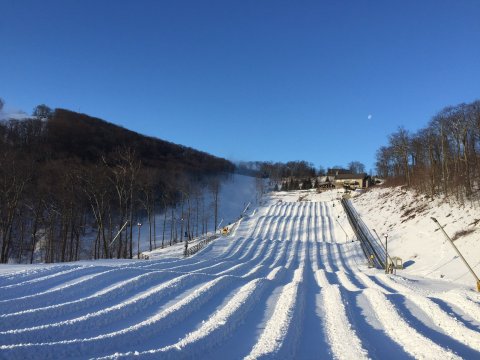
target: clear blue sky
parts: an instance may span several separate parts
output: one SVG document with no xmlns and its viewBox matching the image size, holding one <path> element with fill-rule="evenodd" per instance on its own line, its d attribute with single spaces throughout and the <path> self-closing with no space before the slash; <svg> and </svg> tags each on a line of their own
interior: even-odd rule
<svg viewBox="0 0 480 360">
<path fill-rule="evenodd" d="M 138 132 L 186 145 L 234 160 L 306 160 L 322 166 L 345 165 L 352 160 L 363 161 L 369 168 L 373 167 L 376 149 L 387 142 L 387 135 L 402 125 L 412 130 L 422 127 L 442 107 L 480 98 L 480 0 L 339 1 L 223 0 L 118 1 L 82 0 L 34 1 L 0 0 L 0 94 L 9 109 L 20 109 L 30 112 L 35 105 L 44 103 L 52 107 L 62 107 L 100 117 Z"/>
</svg>

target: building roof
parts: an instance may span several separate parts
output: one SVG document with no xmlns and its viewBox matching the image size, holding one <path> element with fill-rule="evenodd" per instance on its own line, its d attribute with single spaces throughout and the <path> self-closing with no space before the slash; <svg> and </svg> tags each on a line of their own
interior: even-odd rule
<svg viewBox="0 0 480 360">
<path fill-rule="evenodd" d="M 329 168 L 327 171 L 327 176 L 334 176 L 342 174 L 347 174 L 351 173 L 351 171 L 347 169 L 337 168 Z"/>
<path fill-rule="evenodd" d="M 355 179 L 364 179 L 368 176 L 367 175 L 366 173 L 362 173 L 356 174 L 348 173 L 350 174 L 339 174 L 335 177 L 337 181 L 338 180 L 342 180 Z"/>
</svg>

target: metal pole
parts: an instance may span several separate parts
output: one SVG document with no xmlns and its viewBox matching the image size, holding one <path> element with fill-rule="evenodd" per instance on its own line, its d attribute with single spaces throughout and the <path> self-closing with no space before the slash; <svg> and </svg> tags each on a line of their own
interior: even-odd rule
<svg viewBox="0 0 480 360">
<path fill-rule="evenodd" d="M 379 242 L 379 243 L 385 251 L 386 253 L 386 251 L 385 247 L 381 241 L 381 240 L 378 234 L 375 229 L 372 229 L 376 236 Z M 392 263 L 394 263 L 391 257 L 389 255 L 388 257 Z"/>
<path fill-rule="evenodd" d="M 184 256 L 187 257 L 188 255 L 188 240 L 190 239 L 186 238 L 185 240 L 184 249 Z"/>
<path fill-rule="evenodd" d="M 137 224 L 138 228 L 138 232 L 137 249 L 137 259 L 140 259 L 140 229 L 142 225 L 140 222 L 138 223 Z"/>
<path fill-rule="evenodd" d="M 476 280 L 477 289 L 480 293 L 480 280 L 479 278 L 463 256 L 458 249 L 451 238 L 448 235 L 445 231 L 441 224 L 440 224 L 436 218 L 432 217 L 431 216 L 432 221 L 434 221 L 438 226 L 445 236 L 449 241 L 457 253 L 464 263 Z"/>
<path fill-rule="evenodd" d="M 217 229 L 219 229 L 221 224 L 222 224 L 224 219 L 222 218 L 217 227 Z"/>
<path fill-rule="evenodd" d="M 339 225 L 341 229 L 342 229 L 346 236 L 346 244 L 348 241 L 348 236 L 346 232 L 342 226 L 341 225 L 339 221 L 337 220 L 339 219 L 335 219 Z"/>
<path fill-rule="evenodd" d="M 385 234 L 385 242 L 386 256 L 385 269 L 385 273 L 388 273 L 388 234 Z"/>
<path fill-rule="evenodd" d="M 111 242 L 108 247 L 110 247 L 117 238 L 128 223 L 129 222 L 128 219 L 120 229 L 114 238 Z"/>
<path fill-rule="evenodd" d="M 250 201 L 245 208 L 242 213 L 242 215 L 245 214 L 245 213 L 248 209 L 250 205 Z"/>
</svg>

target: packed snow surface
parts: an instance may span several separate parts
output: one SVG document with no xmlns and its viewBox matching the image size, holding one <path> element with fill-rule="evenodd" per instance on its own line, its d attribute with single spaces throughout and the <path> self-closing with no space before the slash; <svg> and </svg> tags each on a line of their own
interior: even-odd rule
<svg viewBox="0 0 480 360">
<path fill-rule="evenodd" d="M 400 187 L 392 188 L 387 187 L 374 189 L 352 199 L 354 206 L 370 229 L 375 229 L 384 242 L 384 235 L 388 234 L 388 245 L 391 255 L 401 257 L 406 266 L 404 272 L 412 276 L 417 275 L 475 286 L 475 279 L 469 271 L 431 217 L 436 218 L 450 237 L 454 239 L 457 247 L 476 273 L 480 276 L 480 206 L 479 202 L 460 204 L 452 197 L 448 199 L 436 198 L 431 198 Z"/>
<path fill-rule="evenodd" d="M 394 359 L 417 358 L 435 359 L 480 358 L 480 296 L 468 285 L 418 276 L 399 270 L 396 275 L 387 275 L 381 270 L 368 268 L 358 242 L 353 239 L 344 213 L 335 193 L 278 193 L 267 198 L 259 208 L 245 216 L 234 233 L 214 241 L 196 255 L 185 259 L 168 250 L 148 260 L 83 262 L 58 265 L 8 267 L 0 276 L 0 359 L 78 358 L 225 359 L 322 359 L 326 358 L 347 359 Z"/>
</svg>

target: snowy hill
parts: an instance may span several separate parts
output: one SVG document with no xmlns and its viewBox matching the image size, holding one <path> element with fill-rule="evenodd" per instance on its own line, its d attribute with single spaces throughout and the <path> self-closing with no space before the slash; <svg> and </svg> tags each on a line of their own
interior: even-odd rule
<svg viewBox="0 0 480 360">
<path fill-rule="evenodd" d="M 358 241 L 353 241 L 336 193 L 297 192 L 272 194 L 256 211 L 245 216 L 234 235 L 220 238 L 192 257 L 184 259 L 165 256 L 154 260 L 86 262 L 38 267 L 23 266 L 24 270 L 0 275 L 0 357 L 8 359 L 69 358 L 223 359 L 227 358 L 264 359 L 381 359 L 430 358 L 435 359 L 480 358 L 480 296 L 466 285 L 423 277 L 399 271 L 397 275 L 386 275 L 383 270 L 368 268 Z"/>
<path fill-rule="evenodd" d="M 455 244 L 479 276 L 480 272 L 480 209 L 470 204 L 460 205 L 453 201 L 449 202 L 439 199 L 433 200 L 399 188 L 376 188 L 361 195 L 352 200 L 355 207 L 369 227 L 376 230 L 380 236 L 388 232 L 388 245 L 392 255 L 401 257 L 407 265 L 403 273 L 413 275 L 417 275 L 475 286 L 475 280 L 431 218 L 435 217 L 443 226 L 448 235 L 455 240 Z"/>
<path fill-rule="evenodd" d="M 230 223 L 238 219 L 238 218 L 245 208 L 250 203 L 251 208 L 256 206 L 257 193 L 256 182 L 256 178 L 244 175 L 234 174 L 229 181 L 223 182 L 220 192 L 219 218 L 224 220 L 223 226 Z"/>
<path fill-rule="evenodd" d="M 258 193 L 256 186 L 256 178 L 238 174 L 234 174 L 230 177 L 221 183 L 219 195 L 218 220 L 220 224 L 220 228 L 236 222 L 248 205 L 250 212 L 257 206 Z M 155 259 L 165 257 L 183 257 L 184 251 L 184 243 L 180 242 L 167 247 L 163 249 L 159 248 L 149 253 L 149 235 L 147 231 L 141 232 L 140 249 L 143 254 Z M 163 215 L 157 214 L 157 233 L 162 234 L 162 219 Z M 211 217 L 208 225 L 209 235 L 212 235 L 214 227 L 213 217 Z M 211 194 L 205 191 L 206 203 L 211 204 L 212 202 Z M 166 223 L 167 235 L 170 231 L 170 220 Z M 191 241 L 191 246 L 205 237 L 202 237 Z M 161 235 L 157 235 L 157 244 L 160 245 Z"/>
</svg>

